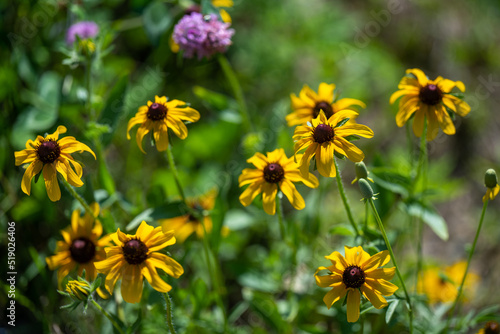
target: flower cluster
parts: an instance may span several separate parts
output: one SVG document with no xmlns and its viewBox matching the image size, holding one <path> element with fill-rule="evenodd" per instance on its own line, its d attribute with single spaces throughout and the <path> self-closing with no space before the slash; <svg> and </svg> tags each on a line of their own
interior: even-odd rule
<svg viewBox="0 0 500 334">
<path fill-rule="evenodd" d="M 183 52 L 183 56 L 187 58 L 192 58 L 196 55 L 200 60 L 204 57 L 208 58 L 217 53 L 224 53 L 231 44 L 231 38 L 234 34 L 234 30 L 229 28 L 230 24 L 219 21 L 215 14 L 203 15 L 200 13 L 195 12 L 184 16 L 177 24 L 174 28 L 173 40 Z"/>
</svg>

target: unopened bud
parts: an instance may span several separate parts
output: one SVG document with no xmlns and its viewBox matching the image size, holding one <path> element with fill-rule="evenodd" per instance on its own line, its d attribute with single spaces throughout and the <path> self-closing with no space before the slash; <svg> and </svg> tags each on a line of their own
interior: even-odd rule
<svg viewBox="0 0 500 334">
<path fill-rule="evenodd" d="M 488 169 L 485 174 L 485 186 L 489 188 L 494 188 L 497 186 L 498 182 L 497 176 L 495 170 L 491 169 Z"/>
<path fill-rule="evenodd" d="M 359 179 L 358 184 L 360 190 L 363 197 L 363 198 L 368 200 L 373 198 L 374 197 L 374 193 L 373 190 L 370 185 L 366 179 Z"/>
<path fill-rule="evenodd" d="M 90 294 L 90 287 L 88 283 L 84 281 L 83 281 L 72 280 L 67 283 L 66 287 L 66 291 L 70 296 L 72 299 L 82 301 L 87 301 L 88 297 Z"/>
<path fill-rule="evenodd" d="M 356 177 L 359 179 L 365 179 L 368 177 L 368 173 L 366 165 L 362 161 L 360 162 L 355 163 L 355 167 Z"/>
</svg>

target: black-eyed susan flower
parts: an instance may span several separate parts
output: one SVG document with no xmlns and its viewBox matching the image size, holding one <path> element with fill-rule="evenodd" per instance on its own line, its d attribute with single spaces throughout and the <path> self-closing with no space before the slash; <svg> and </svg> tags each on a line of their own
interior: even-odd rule
<svg viewBox="0 0 500 334">
<path fill-rule="evenodd" d="M 108 245 L 111 240 L 110 236 L 101 237 L 103 230 L 101 223 L 87 212 L 81 217 L 79 209 L 73 211 L 71 218 L 71 225 L 61 231 L 64 240 L 57 242 L 56 251 L 56 255 L 45 258 L 50 270 L 58 270 L 58 285 L 72 271 L 76 269 L 79 277 L 85 270 L 85 278 L 91 281 L 95 280 L 97 276 L 97 272 L 94 266 L 94 262 L 104 260 L 106 256 L 103 248 Z M 93 203 L 89 206 L 97 217 L 100 209 L 98 203 Z"/>
<path fill-rule="evenodd" d="M 418 291 L 426 295 L 430 303 L 434 304 L 439 302 L 443 303 L 452 302 L 456 299 L 459 287 L 463 278 L 467 266 L 467 262 L 461 261 L 443 269 L 435 266 L 429 267 L 424 270 L 422 275 L 418 282 Z M 465 281 L 463 288 L 463 295 L 466 299 L 473 297 L 479 278 L 477 274 L 469 272 Z"/>
<path fill-rule="evenodd" d="M 139 108 L 135 116 L 129 120 L 127 130 L 127 137 L 130 141 L 130 133 L 131 128 L 138 124 L 141 124 L 137 131 L 136 136 L 137 144 L 142 152 L 146 153 L 142 147 L 142 141 L 145 135 L 153 130 L 153 135 L 158 151 L 163 151 L 167 150 L 169 144 L 168 129 L 174 132 L 179 138 L 184 139 L 187 137 L 188 133 L 187 129 L 183 121 L 195 122 L 199 120 L 200 116 L 199 112 L 188 106 L 185 102 L 175 99 L 168 102 L 165 96 L 161 97 L 155 96 L 155 102 L 148 101 L 146 105 Z"/>
<path fill-rule="evenodd" d="M 17 166 L 22 164 L 29 163 L 24 174 L 21 185 L 22 191 L 30 196 L 31 188 L 31 181 L 34 176 L 42 172 L 46 187 L 47 193 L 51 201 L 57 201 L 62 197 L 57 179 L 57 173 L 58 171 L 67 182 L 76 187 L 80 187 L 84 184 L 81 180 L 82 174 L 82 166 L 72 158 L 71 153 L 85 151 L 89 152 L 96 158 L 94 152 L 86 145 L 77 141 L 74 137 L 70 136 L 59 139 L 59 134 L 63 134 L 68 130 L 63 126 L 58 126 L 57 130 L 52 134 L 45 137 L 39 136 L 33 141 L 28 139 L 25 150 L 15 152 L 15 165 Z"/>
<path fill-rule="evenodd" d="M 152 227 L 143 220 L 135 235 L 126 234 L 118 230 L 110 236 L 117 246 L 106 247 L 106 260 L 94 263 L 97 270 L 106 275 L 105 288 L 112 294 L 117 281 L 121 278 L 121 293 L 125 301 L 129 303 L 137 303 L 141 300 L 143 287 L 143 278 L 145 278 L 155 290 L 165 293 L 171 290 L 172 287 L 163 280 L 157 272 L 157 268 L 161 269 L 167 274 L 175 278 L 177 278 L 184 273 L 182 266 L 172 258 L 157 251 L 176 243 L 173 230 L 164 233 L 161 227 Z"/>
<path fill-rule="evenodd" d="M 290 94 L 293 112 L 286 116 L 286 119 L 288 126 L 301 125 L 305 124 L 313 119 L 317 118 L 322 109 L 328 119 L 334 114 L 339 111 L 347 109 L 351 110 L 355 106 L 359 106 L 365 109 L 366 105 L 362 101 L 350 98 L 345 98 L 335 101 L 336 98 L 334 92 L 336 85 L 332 84 L 320 83 L 318 90 L 318 94 L 306 85 L 304 85 L 298 97 L 294 94 Z M 355 117 L 350 120 L 352 124 Z"/>
<path fill-rule="evenodd" d="M 329 309 L 336 302 L 342 299 L 347 295 L 347 318 L 348 322 L 355 322 L 359 319 L 361 294 L 369 300 L 375 308 L 379 309 L 388 306 L 386 299 L 382 296 L 391 296 L 399 287 L 389 282 L 393 277 L 396 271 L 395 267 L 389 268 L 380 268 L 388 263 L 390 259 L 389 251 L 383 251 L 371 256 L 360 247 L 351 247 L 345 246 L 345 258 L 337 250 L 324 258 L 331 260 L 332 265 L 327 267 L 322 266 L 317 269 L 315 276 L 317 285 L 321 287 L 328 287 L 332 288 L 325 296 L 323 300 Z M 330 274 L 323 276 L 319 276 L 318 272 L 323 270 L 328 270 Z"/>
<path fill-rule="evenodd" d="M 497 176 L 495 170 L 491 169 L 488 169 L 485 174 L 485 183 L 486 189 L 487 187 L 486 193 L 483 197 L 483 202 L 485 202 L 488 200 L 493 200 L 498 194 L 500 190 L 500 186 L 498 182 Z"/>
<path fill-rule="evenodd" d="M 460 91 L 465 92 L 465 85 L 460 81 L 453 81 L 439 76 L 434 80 L 429 80 L 421 70 L 416 69 L 409 69 L 405 72 L 414 76 L 403 77 L 398 86 L 399 90 L 392 94 L 390 98 L 390 104 L 394 103 L 397 99 L 403 96 L 399 103 L 399 110 L 396 116 L 396 123 L 401 128 L 410 118 L 414 113 L 413 130 L 417 137 L 421 137 L 424 127 L 424 120 L 427 119 L 428 128 L 426 137 L 427 141 L 433 140 L 437 135 L 440 127 L 445 134 L 450 135 L 455 134 L 455 127 L 450 116 L 447 109 L 452 111 L 463 117 L 467 115 L 470 111 L 470 106 L 465 102 L 459 98 L 450 93 L 456 86 Z"/>
<path fill-rule="evenodd" d="M 178 217 L 166 219 L 161 219 L 158 221 L 161 225 L 164 232 L 174 230 L 174 235 L 177 241 L 181 243 L 185 241 L 191 234 L 196 233 L 198 238 L 203 238 L 205 233 L 204 228 L 205 227 L 207 233 L 211 232 L 213 224 L 209 212 L 213 209 L 217 195 L 217 190 L 211 190 L 203 195 L 196 198 L 188 198 L 185 203 L 193 210 L 199 213 L 202 218 L 203 216 L 203 225 L 199 218 L 192 214 L 186 214 Z M 229 231 L 227 227 L 222 227 L 222 235 L 227 235 Z"/>
<path fill-rule="evenodd" d="M 309 165 L 312 158 L 315 157 L 317 169 L 322 176 L 329 177 L 336 177 L 336 171 L 334 157 L 335 152 L 347 157 L 354 162 L 358 162 L 364 160 L 364 153 L 357 147 L 345 138 L 349 136 L 358 136 L 368 138 L 373 137 L 373 131 L 365 125 L 354 123 L 347 123 L 346 121 L 351 118 L 355 117 L 359 114 L 351 110 L 342 110 L 327 119 L 324 112 L 322 110 L 318 117 L 312 120 L 310 124 L 302 126 L 297 126 L 293 136 L 295 143 L 294 149 L 296 154 L 301 150 L 306 149 L 300 160 L 300 170 L 303 176 L 309 175 Z"/>
<path fill-rule="evenodd" d="M 244 206 L 248 206 L 258 194 L 262 193 L 263 205 L 264 210 L 267 214 L 274 215 L 276 207 L 276 196 L 279 188 L 285 195 L 295 209 L 300 210 L 304 208 L 305 204 L 304 200 L 292 182 L 302 182 L 307 186 L 313 188 L 318 187 L 319 183 L 317 179 L 314 175 L 310 174 L 304 177 L 300 174 L 297 163 L 295 163 L 293 157 L 288 159 L 283 149 L 277 149 L 272 152 L 268 152 L 267 156 L 260 153 L 257 153 L 246 161 L 252 163 L 257 169 L 248 168 L 244 169 L 239 177 L 239 187 L 249 185 L 239 197 L 240 201 Z"/>
<path fill-rule="evenodd" d="M 500 326 L 498 322 L 494 321 L 488 321 L 485 326 L 476 333 L 478 334 L 500 334 Z"/>
</svg>

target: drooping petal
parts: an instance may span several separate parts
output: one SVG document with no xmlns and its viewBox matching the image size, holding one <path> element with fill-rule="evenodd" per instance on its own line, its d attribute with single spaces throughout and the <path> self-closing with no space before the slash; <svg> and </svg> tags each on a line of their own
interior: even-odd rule
<svg viewBox="0 0 500 334">
<path fill-rule="evenodd" d="M 370 286 L 365 283 L 360 288 L 363 293 L 364 296 L 372 303 L 375 308 L 380 309 L 387 306 L 388 304 L 384 297 L 376 291 Z"/>
<path fill-rule="evenodd" d="M 300 169 L 299 167 L 300 172 L 304 177 L 308 177 L 309 173 L 309 168 L 310 162 L 312 158 L 315 154 L 318 144 L 317 143 L 313 143 L 308 147 L 304 153 L 300 162 Z"/>
<path fill-rule="evenodd" d="M 419 70 L 421 69 L 413 68 L 415 69 L 410 69 L 406 70 L 406 73 L 409 74 L 413 74 L 417 79 L 420 85 L 421 86 L 423 87 L 427 85 L 429 80 L 427 78 L 423 71 Z"/>
<path fill-rule="evenodd" d="M 264 170 L 247 168 L 243 170 L 238 179 L 239 185 L 239 187 L 256 182 L 259 180 L 263 179 L 263 171 Z"/>
<path fill-rule="evenodd" d="M 94 152 L 86 145 L 78 141 L 73 137 L 65 137 L 58 141 L 58 145 L 59 144 L 61 149 L 61 153 L 71 154 L 72 153 L 77 152 L 81 152 L 86 151 L 92 154 L 96 160 L 96 156 Z"/>
<path fill-rule="evenodd" d="M 362 263 L 361 264 L 361 268 L 367 273 L 378 268 L 383 266 L 389 262 L 390 260 L 390 254 L 388 250 L 384 250 L 372 256 L 366 261 Z"/>
<path fill-rule="evenodd" d="M 342 276 L 338 275 L 326 275 L 322 276 L 318 275 L 315 275 L 316 283 L 319 287 L 329 287 L 337 283 L 342 282 Z"/>
<path fill-rule="evenodd" d="M 371 278 L 378 279 L 391 280 L 394 276 L 396 271 L 394 266 L 391 268 L 379 268 L 369 271 L 370 272 L 365 271 L 366 275 Z"/>
<path fill-rule="evenodd" d="M 348 292 L 345 285 L 341 283 L 336 283 L 338 284 L 334 284 L 332 290 L 331 290 L 324 296 L 323 300 L 327 307 L 329 308 L 336 302 L 345 297 L 346 293 Z"/>
<path fill-rule="evenodd" d="M 127 130 L 127 139 L 131 139 L 130 133 L 129 133 L 132 128 L 133 127 L 138 124 L 142 124 L 146 122 L 147 120 L 147 119 L 146 115 L 140 115 L 142 116 L 137 115 L 136 116 L 130 119 L 128 123 Z"/>
<path fill-rule="evenodd" d="M 150 132 L 150 131 L 152 127 L 152 122 L 149 120 L 146 121 L 146 122 L 141 125 L 138 129 L 136 133 L 136 142 L 140 150 L 145 154 L 146 154 L 142 146 L 142 142 L 145 135 Z"/>
<path fill-rule="evenodd" d="M 366 108 L 366 104 L 359 100 L 350 98 L 344 98 L 337 101 L 332 105 L 334 105 L 334 109 L 338 111 L 343 110 L 352 106 L 352 105 L 356 105 L 362 107 L 362 108 Z"/>
<path fill-rule="evenodd" d="M 329 255 L 324 257 L 327 259 L 331 260 L 335 267 L 337 273 L 342 275 L 345 270 L 349 265 L 349 264 L 344 257 L 338 251 L 334 251 Z"/>
<path fill-rule="evenodd" d="M 318 145 L 316 156 L 316 163 L 318 171 L 322 176 L 327 177 L 336 177 L 336 170 L 334 162 L 334 155 L 333 157 L 334 148 L 332 142 L 329 142 Z"/>
<path fill-rule="evenodd" d="M 393 295 L 396 290 L 398 290 L 398 286 L 394 284 L 383 279 L 375 279 L 367 277 L 365 279 L 365 285 L 369 286 L 379 293 L 385 296 L 389 296 Z"/>
<path fill-rule="evenodd" d="M 437 118 L 436 113 L 434 110 L 430 110 L 428 114 L 427 131 L 427 135 L 426 137 L 427 141 L 431 141 L 435 139 L 439 132 L 439 123 Z"/>
<path fill-rule="evenodd" d="M 52 164 L 45 164 L 42 171 L 43 175 L 48 196 L 51 201 L 57 201 L 61 198 L 61 194 L 57 178 L 57 173 L 54 165 Z"/>
<path fill-rule="evenodd" d="M 289 180 L 285 178 L 280 182 L 280 188 L 283 193 L 288 199 L 294 208 L 298 210 L 302 210 L 305 206 L 305 202 L 303 198 L 297 190 L 294 184 Z"/>
<path fill-rule="evenodd" d="M 396 115 L 396 123 L 398 127 L 402 127 L 419 107 L 418 101 L 419 101 L 418 97 L 409 97 L 411 98 L 404 97 L 401 101 L 398 113 Z"/>
<path fill-rule="evenodd" d="M 310 173 L 309 173 L 307 177 L 302 176 L 298 170 L 293 170 L 291 171 L 286 171 L 285 174 L 285 178 L 293 182 L 302 182 L 307 186 L 311 188 L 316 188 L 319 186 L 319 182 L 315 175 Z"/>
<path fill-rule="evenodd" d="M 437 120 L 439 123 L 439 125 L 445 134 L 450 135 L 456 134 L 455 133 L 455 127 L 448 113 L 444 107 L 445 106 L 440 106 L 440 108 L 437 108 L 436 112 Z"/>
<path fill-rule="evenodd" d="M 359 319 L 360 313 L 360 300 L 361 298 L 360 293 L 358 289 L 351 289 L 348 291 L 347 300 L 347 318 L 348 322 L 355 322 Z"/>
<path fill-rule="evenodd" d="M 374 136 L 374 132 L 368 127 L 364 125 L 355 123 L 353 124 L 347 124 L 341 127 L 335 129 L 335 134 L 339 136 L 344 137 L 351 135 L 359 136 L 362 137 L 367 138 L 371 138 Z"/>
<path fill-rule="evenodd" d="M 446 100 L 451 100 L 452 103 L 455 104 L 456 108 L 457 108 L 456 111 L 459 116 L 464 117 L 469 113 L 471 109 L 469 104 L 461 99 L 452 95 L 445 95 L 445 97 L 443 97 L 443 101 Z"/>
<path fill-rule="evenodd" d="M 154 137 L 156 146 L 158 151 L 160 152 L 165 151 L 167 150 L 169 145 L 168 130 L 167 125 L 163 122 L 157 121 L 158 126 L 157 124 L 155 127 L 154 132 Z"/>
<path fill-rule="evenodd" d="M 141 267 L 140 265 L 135 265 L 125 264 L 123 270 L 122 280 L 121 287 L 121 291 L 124 301 L 131 303 L 136 303 L 140 302 L 142 296 L 143 286 L 143 277 Z"/>
<path fill-rule="evenodd" d="M 181 139 L 185 139 L 188 135 L 188 131 L 186 126 L 181 120 L 173 118 L 174 117 L 167 116 L 167 125 L 176 135 L 178 137 Z"/>
<path fill-rule="evenodd" d="M 37 159 L 37 155 L 35 150 L 31 149 L 25 149 L 23 150 L 14 152 L 15 156 L 15 165 L 18 166 L 25 163 L 28 163 L 32 162 Z"/>
<path fill-rule="evenodd" d="M 275 214 L 276 206 L 276 197 L 278 189 L 277 184 L 272 183 L 264 182 L 262 189 L 262 193 L 263 207 L 265 212 L 270 215 L 274 215 Z"/>
<path fill-rule="evenodd" d="M 356 146 L 342 137 L 335 137 L 335 145 L 342 148 L 346 155 L 349 159 L 350 160 L 354 162 L 359 162 L 363 160 L 364 158 L 364 153 Z"/>
<path fill-rule="evenodd" d="M 152 252 L 150 256 L 147 261 L 153 266 L 162 269 L 166 273 L 172 277 L 177 278 L 183 274 L 184 270 L 182 266 L 176 261 L 170 257 L 164 254 L 156 252 Z"/>
<path fill-rule="evenodd" d="M 423 132 L 424 126 L 425 116 L 427 113 L 427 107 L 422 105 L 420 109 L 416 111 L 415 116 L 413 122 L 413 130 L 414 134 L 418 137 L 421 137 Z"/>
<path fill-rule="evenodd" d="M 152 287 L 156 290 L 164 293 L 168 292 L 173 288 L 168 284 L 160 277 L 155 268 L 152 264 L 147 261 L 145 263 L 145 267 L 143 267 L 142 272 L 143 275 Z"/>
<path fill-rule="evenodd" d="M 263 180 L 249 185 L 245 190 L 240 196 L 239 199 L 242 204 L 242 205 L 247 206 L 251 204 L 254 199 L 258 194 L 262 192 L 262 186 L 264 182 Z"/>
<path fill-rule="evenodd" d="M 31 181 L 34 176 L 38 174 L 42 170 L 43 164 L 40 160 L 36 160 L 30 164 L 26 169 L 22 179 L 21 187 L 22 191 L 28 195 L 30 195 L 31 187 Z"/>
</svg>

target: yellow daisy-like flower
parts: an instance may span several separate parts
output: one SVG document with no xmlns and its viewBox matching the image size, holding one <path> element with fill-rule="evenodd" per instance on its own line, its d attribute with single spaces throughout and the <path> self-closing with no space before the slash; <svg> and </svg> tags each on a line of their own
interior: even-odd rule
<svg viewBox="0 0 500 334">
<path fill-rule="evenodd" d="M 234 6 L 234 1 L 232 0 L 213 0 L 211 1 L 213 6 L 218 8 L 230 8 Z M 227 11 L 223 9 L 220 9 L 219 12 L 223 22 L 229 23 L 233 23 L 232 22 L 231 16 L 227 13 Z"/>
<path fill-rule="evenodd" d="M 323 300 L 328 308 L 347 295 L 347 318 L 348 322 L 356 322 L 359 318 L 361 293 L 372 303 L 375 308 L 380 309 L 389 305 L 383 296 L 391 296 L 399 287 L 389 282 L 393 277 L 395 273 L 395 267 L 389 268 L 380 268 L 388 263 L 390 259 L 389 251 L 383 251 L 371 256 L 360 246 L 356 247 L 351 247 L 345 246 L 345 258 L 338 252 L 334 252 L 324 258 L 331 260 L 332 265 L 328 267 L 319 267 L 315 274 L 316 284 L 321 287 L 331 287 L 332 289 L 325 296 Z M 331 273 L 325 276 L 319 276 L 318 272 L 322 270 L 327 270 Z"/>
<path fill-rule="evenodd" d="M 428 298 L 430 303 L 440 303 L 453 302 L 456 298 L 460 284 L 466 269 L 467 264 L 464 260 L 447 267 L 443 270 L 437 267 L 431 267 L 426 269 L 423 274 L 418 283 L 418 292 L 425 294 Z M 462 295 L 467 298 L 471 298 L 475 291 L 476 286 L 480 278 L 477 274 L 469 272 L 465 281 Z"/>
<path fill-rule="evenodd" d="M 322 109 L 328 119 L 334 114 L 339 111 L 347 109 L 351 110 L 354 105 L 364 108 L 367 106 L 362 101 L 350 98 L 344 98 L 334 102 L 335 98 L 334 89 L 335 91 L 335 84 L 320 83 L 318 90 L 318 94 L 306 85 L 304 85 L 298 97 L 294 94 L 290 95 L 292 104 L 293 112 L 286 116 L 286 119 L 288 126 L 301 125 L 305 124 L 313 119 L 317 118 Z M 354 118 L 350 120 L 353 123 Z"/>
<path fill-rule="evenodd" d="M 397 99 L 403 96 L 399 103 L 399 110 L 396 116 L 396 123 L 401 128 L 410 118 L 414 113 L 413 130 L 417 137 L 421 137 L 424 127 L 424 120 L 427 119 L 428 128 L 426 137 L 427 141 L 432 141 L 437 135 L 440 127 L 446 135 L 451 135 L 455 134 L 455 127 L 449 114 L 447 108 L 463 117 L 467 115 L 470 111 L 470 106 L 465 102 L 459 98 L 449 93 L 456 87 L 464 93 L 465 87 L 461 81 L 453 81 L 439 76 L 434 80 L 429 80 L 421 70 L 416 68 L 406 70 L 406 74 L 411 74 L 415 77 L 404 77 L 400 82 L 398 86 L 399 90 L 392 94 L 390 98 L 390 104 L 394 103 Z"/>
<path fill-rule="evenodd" d="M 26 149 L 15 152 L 15 166 L 27 163 L 30 163 L 25 172 L 22 180 L 21 187 L 22 191 L 30 196 L 31 188 L 31 181 L 34 176 L 42 172 L 46 187 L 47 193 L 51 201 L 57 201 L 62 197 L 57 179 L 57 172 L 59 172 L 67 182 L 76 187 L 80 187 L 84 184 L 81 180 L 82 174 L 82 166 L 72 158 L 71 153 L 85 151 L 89 152 L 96 158 L 94 152 L 86 145 L 77 141 L 74 137 L 70 136 L 59 139 L 59 134 L 63 134 L 68 130 L 63 126 L 58 126 L 57 130 L 52 134 L 45 136 L 47 137 L 37 136 L 36 141 L 28 140 L 26 144 Z"/>
<path fill-rule="evenodd" d="M 354 162 L 361 162 L 364 158 L 364 153 L 357 147 L 345 138 L 349 136 L 358 136 L 368 138 L 373 137 L 373 131 L 365 125 L 354 123 L 346 123 L 346 119 L 355 117 L 359 114 L 351 110 L 343 110 L 334 114 L 328 120 L 322 110 L 319 116 L 311 121 L 310 125 L 297 126 L 293 136 L 295 143 L 294 149 L 296 155 L 300 150 L 307 149 L 300 160 L 300 170 L 303 176 L 309 175 L 309 165 L 312 158 L 315 157 L 317 169 L 322 176 L 329 177 L 336 177 L 336 170 L 334 160 L 334 151 L 347 157 Z"/>
<path fill-rule="evenodd" d="M 476 333 L 478 334 L 500 334 L 500 326 L 498 322 L 494 321 L 488 321 L 490 322 L 486 323 L 485 327 L 481 329 Z"/>
<path fill-rule="evenodd" d="M 155 96 L 155 102 L 148 101 L 146 106 L 141 106 L 135 116 L 129 120 L 127 130 L 127 139 L 131 138 L 129 132 L 134 125 L 141 124 L 136 133 L 136 140 L 141 152 L 146 153 L 142 147 L 142 141 L 145 135 L 152 130 L 154 138 L 158 151 L 163 151 L 167 150 L 169 144 L 168 133 L 168 129 L 171 129 L 179 138 L 184 139 L 187 137 L 188 133 L 187 129 L 183 121 L 195 122 L 199 120 L 200 116 L 199 112 L 192 108 L 187 106 L 185 102 L 178 100 L 167 101 L 165 96 L 161 97 Z"/>
<path fill-rule="evenodd" d="M 80 277 L 85 269 L 85 278 L 90 281 L 96 280 L 97 272 L 94 266 L 94 262 L 104 260 L 106 256 L 103 248 L 108 245 L 111 240 L 110 236 L 101 237 L 103 230 L 101 223 L 87 212 L 81 217 L 79 209 L 73 211 L 71 218 L 71 225 L 61 231 L 64 240 L 57 242 L 56 251 L 56 255 L 45 258 L 50 270 L 58 270 L 58 285 L 73 270 L 77 268 L 77 273 Z M 100 210 L 98 203 L 93 203 L 89 206 L 97 217 Z"/>
<path fill-rule="evenodd" d="M 164 293 L 170 291 L 172 287 L 164 281 L 162 279 L 157 272 L 157 268 L 161 269 L 170 276 L 177 278 L 184 273 L 183 267 L 172 258 L 157 251 L 176 243 L 173 230 L 164 233 L 161 227 L 152 227 L 143 220 L 135 235 L 125 234 L 118 229 L 116 233 L 110 235 L 116 245 L 105 249 L 107 258 L 106 260 L 94 263 L 97 270 L 106 275 L 105 287 L 111 294 L 118 279 L 122 278 L 121 291 L 124 300 L 129 303 L 137 303 L 141 300 L 143 287 L 143 278 L 145 278 L 155 290 Z"/>
<path fill-rule="evenodd" d="M 484 203 L 485 202 L 489 200 L 493 200 L 498 194 L 500 190 L 496 173 L 494 169 L 488 169 L 485 174 L 485 185 L 487 189 L 485 194 L 482 199 Z"/>
<path fill-rule="evenodd" d="M 264 210 L 267 214 L 274 215 L 276 207 L 275 199 L 279 188 L 289 200 L 293 207 L 298 210 L 302 210 L 305 206 L 304 199 L 297 190 L 293 182 L 301 182 L 310 188 L 314 188 L 318 187 L 319 183 L 316 177 L 311 174 L 305 177 L 300 174 L 297 164 L 292 157 L 288 159 L 283 149 L 277 149 L 272 152 L 268 152 L 266 156 L 260 153 L 257 153 L 246 161 L 252 163 L 257 169 L 248 168 L 244 169 L 239 177 L 239 187 L 249 185 L 239 197 L 240 201 L 244 206 L 248 206 L 258 194 L 262 193 L 263 205 Z"/>
<path fill-rule="evenodd" d="M 186 200 L 187 204 L 190 208 L 199 212 L 203 217 L 203 225 L 201 223 L 198 218 L 191 214 L 187 214 L 182 216 L 166 219 L 162 219 L 158 221 L 162 227 L 164 232 L 174 230 L 174 235 L 177 241 L 181 243 L 185 241 L 191 234 L 196 233 L 198 238 L 204 238 L 204 230 L 203 226 L 204 225 L 207 233 L 210 233 L 213 225 L 212 220 L 208 212 L 213 209 L 217 195 L 217 190 L 212 190 L 207 193 L 197 198 L 188 199 Z M 229 231 L 228 227 L 223 227 L 221 231 L 222 235 L 227 235 Z"/>
</svg>

